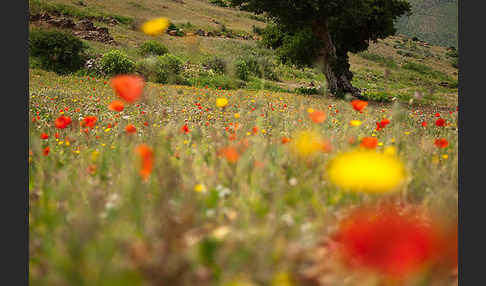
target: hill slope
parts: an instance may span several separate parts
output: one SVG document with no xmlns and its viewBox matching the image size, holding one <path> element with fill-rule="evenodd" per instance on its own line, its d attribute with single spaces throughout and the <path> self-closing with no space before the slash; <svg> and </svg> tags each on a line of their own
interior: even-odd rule
<svg viewBox="0 0 486 286">
<path fill-rule="evenodd" d="M 451 46 L 458 47 L 458 0 L 408 0 L 412 5 L 412 16 L 408 17 L 403 17 L 397 21 L 396 25 L 398 33 L 411 37 L 417 37 L 430 43 L 435 45 L 446 46 L 446 47 Z"/>
</svg>

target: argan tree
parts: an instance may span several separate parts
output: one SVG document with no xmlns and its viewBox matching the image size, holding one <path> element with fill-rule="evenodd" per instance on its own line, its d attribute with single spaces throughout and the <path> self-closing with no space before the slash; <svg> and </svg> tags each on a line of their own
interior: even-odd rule
<svg viewBox="0 0 486 286">
<path fill-rule="evenodd" d="M 407 0 L 231 0 L 232 5 L 257 14 L 265 13 L 275 24 L 281 38 L 274 38 L 271 44 L 274 48 L 285 48 L 285 55 L 290 61 L 302 65 L 309 65 L 316 64 L 321 68 L 327 79 L 327 85 L 330 92 L 337 95 L 348 92 L 360 98 L 360 91 L 351 85 L 352 75 L 348 59 L 348 52 L 356 53 L 367 49 L 370 41 L 375 41 L 395 34 L 394 21 L 404 14 L 410 15 L 411 7 Z"/>
</svg>

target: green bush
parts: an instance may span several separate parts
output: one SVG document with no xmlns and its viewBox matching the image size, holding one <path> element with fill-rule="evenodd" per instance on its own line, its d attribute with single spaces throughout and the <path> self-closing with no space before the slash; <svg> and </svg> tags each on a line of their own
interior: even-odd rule
<svg viewBox="0 0 486 286">
<path fill-rule="evenodd" d="M 451 60 L 451 64 L 454 68 L 458 68 L 459 66 L 458 67 L 459 61 L 457 57 L 455 58 L 454 58 Z"/>
<path fill-rule="evenodd" d="M 137 61 L 135 68 L 135 71 L 139 74 L 144 77 L 146 81 L 156 82 L 157 80 L 157 73 L 158 61 L 156 57 L 148 57 Z"/>
<path fill-rule="evenodd" d="M 222 7 L 229 7 L 229 3 L 228 5 L 227 1 L 223 0 L 209 0 L 209 4 L 210 3 L 217 6 Z"/>
<path fill-rule="evenodd" d="M 151 55 L 160 56 L 168 53 L 169 52 L 167 47 L 161 43 L 154 40 L 150 40 L 145 42 L 140 46 L 139 51 L 141 55 L 146 56 Z"/>
<path fill-rule="evenodd" d="M 181 84 L 182 80 L 180 74 L 182 72 L 184 61 L 178 57 L 172 54 L 165 54 L 165 55 L 157 57 L 156 78 L 156 82 L 161 83 L 172 83 Z"/>
<path fill-rule="evenodd" d="M 367 91 L 363 93 L 363 96 L 367 99 L 372 101 L 383 102 L 389 102 L 392 100 L 392 96 L 383 91 Z"/>
<path fill-rule="evenodd" d="M 55 30 L 43 30 L 33 29 L 29 35 L 29 48 L 30 56 L 37 58 L 39 67 L 45 69 L 54 71 L 60 74 L 64 74 L 75 71 L 82 67 L 85 57 L 83 53 L 88 47 L 79 39 L 68 33 Z"/>
<path fill-rule="evenodd" d="M 250 72 L 249 68 L 244 60 L 240 59 L 238 60 L 237 60 L 235 64 L 236 72 L 236 76 L 240 79 L 244 81 L 247 81 L 249 77 L 250 73 Z"/>
<path fill-rule="evenodd" d="M 270 24 L 263 29 L 262 34 L 262 43 L 263 43 L 265 47 L 269 48 L 276 49 L 281 46 L 282 46 L 284 37 L 286 35 L 276 26 L 278 25 Z"/>
<path fill-rule="evenodd" d="M 135 62 L 130 59 L 127 55 L 122 52 L 118 50 L 112 50 L 103 55 L 101 60 L 101 64 L 102 70 L 105 75 L 110 75 L 125 74 L 132 73 L 135 69 Z"/>
<path fill-rule="evenodd" d="M 215 56 L 213 57 L 204 59 L 202 65 L 206 68 L 213 70 L 216 73 L 221 74 L 225 74 L 227 70 L 227 65 L 224 59 L 223 59 L 219 57 Z"/>
</svg>

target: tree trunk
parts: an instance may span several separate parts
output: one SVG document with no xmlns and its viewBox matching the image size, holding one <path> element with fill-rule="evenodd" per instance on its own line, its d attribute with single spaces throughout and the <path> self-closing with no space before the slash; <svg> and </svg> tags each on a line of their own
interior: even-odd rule
<svg viewBox="0 0 486 286">
<path fill-rule="evenodd" d="M 318 62 L 322 70 L 326 77 L 328 90 L 334 95 L 341 95 L 345 93 L 350 93 L 354 96 L 361 97 L 360 90 L 351 85 L 352 74 L 349 68 L 347 55 L 339 57 L 336 52 L 336 48 L 332 40 L 328 27 L 327 19 L 323 21 L 316 22 L 313 27 L 313 33 L 324 43 L 318 54 Z"/>
</svg>

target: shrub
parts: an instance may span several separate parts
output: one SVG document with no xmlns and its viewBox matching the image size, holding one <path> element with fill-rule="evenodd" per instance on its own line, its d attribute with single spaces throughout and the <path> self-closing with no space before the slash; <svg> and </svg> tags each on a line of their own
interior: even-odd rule
<svg viewBox="0 0 486 286">
<path fill-rule="evenodd" d="M 144 77 L 146 81 L 156 82 L 157 80 L 157 73 L 158 61 L 156 57 L 149 57 L 140 60 L 136 62 L 135 70 L 136 72 Z"/>
<path fill-rule="evenodd" d="M 458 68 L 459 66 L 458 67 L 459 61 L 457 57 L 455 58 L 454 58 L 451 60 L 451 64 L 454 68 Z"/>
<path fill-rule="evenodd" d="M 265 47 L 269 48 L 276 49 L 282 45 L 283 44 L 284 34 L 277 26 L 273 24 L 269 24 L 263 29 L 262 34 L 262 41 Z"/>
<path fill-rule="evenodd" d="M 75 71 L 82 67 L 84 60 L 84 51 L 87 47 L 81 40 L 68 33 L 55 30 L 39 30 L 35 29 L 30 32 L 29 39 L 29 51 L 31 56 L 37 58 L 39 66 L 44 69 L 55 71 L 56 73 L 63 74 Z"/>
<path fill-rule="evenodd" d="M 363 96 L 367 99 L 372 101 L 383 102 L 389 102 L 392 100 L 392 96 L 383 91 L 367 91 L 363 93 Z"/>
<path fill-rule="evenodd" d="M 160 56 L 165 54 L 169 52 L 167 47 L 161 43 L 153 40 L 152 40 L 144 42 L 140 47 L 139 50 L 140 54 L 144 56 L 151 55 Z"/>
<path fill-rule="evenodd" d="M 240 79 L 244 81 L 247 81 L 249 77 L 250 73 L 249 69 L 245 61 L 241 59 L 238 59 L 235 64 L 236 72 L 236 76 Z"/>
<path fill-rule="evenodd" d="M 215 57 L 205 59 L 202 64 L 204 67 L 212 70 L 216 73 L 221 74 L 225 74 L 227 70 L 227 66 L 225 60 L 216 56 L 213 56 Z"/>
<path fill-rule="evenodd" d="M 125 74 L 132 73 L 135 69 L 135 62 L 129 59 L 127 55 L 122 52 L 118 50 L 112 50 L 103 55 L 101 62 L 102 69 L 104 74 L 108 75 Z"/>
<path fill-rule="evenodd" d="M 163 83 L 176 83 L 180 84 L 181 80 L 180 74 L 183 68 L 184 61 L 178 57 L 172 54 L 165 54 L 165 55 L 157 57 L 156 78 L 156 82 Z"/>
</svg>

